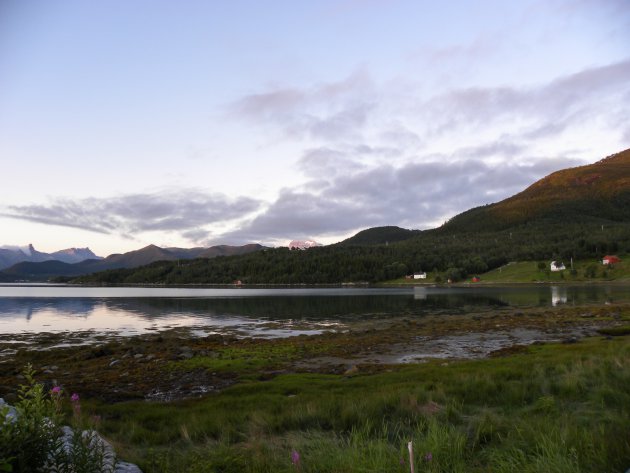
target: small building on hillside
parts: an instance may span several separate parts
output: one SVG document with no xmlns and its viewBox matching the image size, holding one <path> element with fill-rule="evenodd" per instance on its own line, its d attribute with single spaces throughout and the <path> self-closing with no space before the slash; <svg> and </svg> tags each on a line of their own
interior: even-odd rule
<svg viewBox="0 0 630 473">
<path fill-rule="evenodd" d="M 474 276 L 472 279 L 473 284 L 474 283 L 482 281 L 481 280 L 481 278 L 477 276 Z"/>
<path fill-rule="evenodd" d="M 603 257 L 602 262 L 603 265 L 610 265 L 619 263 L 621 260 L 620 258 L 614 255 L 607 255 Z"/>
<path fill-rule="evenodd" d="M 418 273 L 414 273 L 413 278 L 416 279 L 426 279 L 427 277 L 427 276 L 426 272 L 416 272 Z"/>
<path fill-rule="evenodd" d="M 550 265 L 550 270 L 553 272 L 562 271 L 566 269 L 566 268 L 563 262 L 552 261 Z"/>
</svg>

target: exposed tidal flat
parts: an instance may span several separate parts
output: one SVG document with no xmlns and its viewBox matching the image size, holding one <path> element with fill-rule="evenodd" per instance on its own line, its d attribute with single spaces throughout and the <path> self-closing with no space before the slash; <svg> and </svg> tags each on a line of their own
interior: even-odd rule
<svg viewBox="0 0 630 473">
<path fill-rule="evenodd" d="M 266 296 L 179 298 L 70 298 L 4 298 L 0 302 L 4 315 L 71 321 L 48 330 L 5 330 L 0 336 L 0 396 L 13 399 L 25 364 L 32 363 L 45 385 L 61 384 L 67 391 L 80 393 L 86 410 L 100 417 L 99 431 L 114 444 L 121 457 L 139 464 L 144 471 L 310 471 L 314 472 L 409 471 L 407 441 L 414 440 L 417 471 L 626 471 L 630 463 L 630 303 L 622 287 L 577 290 L 548 288 L 522 289 L 442 292 L 429 289 L 348 293 L 324 292 L 316 296 Z M 142 319 L 148 324 L 125 330 L 92 329 L 74 325 L 77 318 L 99 327 L 93 319 L 106 315 L 124 319 L 125 315 Z M 172 326 L 179 317 L 189 317 L 189 323 Z M 224 323 L 231 317 L 239 317 L 236 324 Z"/>
</svg>

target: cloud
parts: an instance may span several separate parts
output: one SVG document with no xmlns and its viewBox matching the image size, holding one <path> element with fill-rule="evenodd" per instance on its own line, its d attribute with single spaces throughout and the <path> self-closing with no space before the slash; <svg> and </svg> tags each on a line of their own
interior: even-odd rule
<svg viewBox="0 0 630 473">
<path fill-rule="evenodd" d="M 468 63 L 493 54 L 497 52 L 498 46 L 502 39 L 496 32 L 492 34 L 485 32 L 467 43 L 452 44 L 438 47 L 426 47 L 419 50 L 411 55 L 411 59 L 426 57 L 432 68 L 440 65 L 447 61 L 455 63 L 463 61 Z"/>
<path fill-rule="evenodd" d="M 546 175 L 559 169 L 586 163 L 583 157 L 598 158 L 588 149 L 580 149 L 588 142 L 572 139 L 564 143 L 557 138 L 565 133 L 576 138 L 586 127 L 587 133 L 614 130 L 621 136 L 626 130 L 627 116 L 622 104 L 630 92 L 630 59 L 610 65 L 595 67 L 531 87 L 476 87 L 455 89 L 424 100 L 412 87 L 405 97 L 380 88 L 375 95 L 371 89 L 365 99 L 369 106 L 345 127 L 340 123 L 338 134 L 316 132 L 318 122 L 310 121 L 308 134 L 319 145 L 306 149 L 296 165 L 308 179 L 305 185 L 282 190 L 279 198 L 236 230 L 224 233 L 222 239 L 233 239 L 277 241 L 338 236 L 373 226 L 398 225 L 410 228 L 432 228 L 468 208 L 499 201 L 517 193 Z M 286 101 L 278 105 L 286 122 L 271 123 L 283 127 L 289 126 L 293 113 L 300 123 L 301 107 L 327 109 L 333 107 L 318 100 L 344 103 L 348 112 L 360 102 L 360 93 L 351 100 L 339 100 L 350 91 L 341 85 L 336 89 L 333 101 L 327 94 L 305 89 L 298 94 L 301 104 L 291 103 L 288 112 Z M 325 119 L 334 124 L 336 114 L 329 114 Z M 350 131 L 353 126 L 361 132 Z"/>
<path fill-rule="evenodd" d="M 630 89 L 630 58 L 616 63 L 588 68 L 544 83 L 519 87 L 497 86 L 455 88 L 432 96 L 425 96 L 421 86 L 393 81 L 376 84 L 363 69 L 339 81 L 304 87 L 285 87 L 243 97 L 232 105 L 233 116 L 279 131 L 285 135 L 282 139 L 297 140 L 307 139 L 313 148 L 330 148 L 343 151 L 350 162 L 367 159 L 374 156 L 360 149 L 393 150 L 388 157 L 400 163 L 429 148 L 442 152 L 452 152 L 454 142 L 462 148 L 468 147 L 471 154 L 461 153 L 460 158 L 476 157 L 475 148 L 492 139 L 500 143 L 486 150 L 487 154 L 507 158 L 521 154 L 530 148 L 544 149 L 576 133 L 582 138 L 586 133 L 611 132 L 611 126 L 622 128 L 627 114 L 622 114 Z M 615 115 L 624 115 L 617 125 L 604 122 Z M 471 52 L 483 47 L 485 43 L 481 40 L 469 46 Z M 456 48 L 439 54 L 458 54 L 469 50 Z"/>
<path fill-rule="evenodd" d="M 428 161 L 411 162 L 399 167 L 386 164 L 347 170 L 345 174 L 339 174 L 308 190 L 286 189 L 266 210 L 236 231 L 223 234 L 221 240 L 234 241 L 286 240 L 296 238 L 309 238 L 344 234 L 373 226 L 400 225 L 409 228 L 430 228 L 438 225 L 454 215 L 472 207 L 498 201 L 520 191 L 538 179 L 562 167 L 584 164 L 582 160 L 561 158 L 531 158 L 515 162 L 506 161 L 496 165 L 489 165 L 481 158 L 454 159 L 454 155 L 474 154 L 468 149 Z"/>
<path fill-rule="evenodd" d="M 488 88 L 474 87 L 454 90 L 432 98 L 418 108 L 424 112 L 426 121 L 429 125 L 429 131 L 433 133 L 452 133 L 455 129 L 463 127 L 479 127 L 488 128 L 500 121 L 499 126 L 512 125 L 519 122 L 531 128 L 526 131 L 535 139 L 537 130 L 543 129 L 547 132 L 560 132 L 572 124 L 586 120 L 596 119 L 600 114 L 608 112 L 611 103 L 618 107 L 617 100 L 630 89 L 630 59 L 613 64 L 589 69 L 562 77 L 537 87 L 523 88 L 501 87 Z M 561 123 L 554 129 L 552 125 Z"/>
<path fill-rule="evenodd" d="M 361 128 L 367 121 L 373 106 L 369 97 L 373 90 L 372 80 L 364 69 L 358 69 L 343 80 L 317 84 L 307 88 L 279 87 L 265 92 L 247 95 L 232 103 L 229 108 L 230 115 L 256 124 L 272 124 L 277 127 L 286 135 L 299 138 L 306 137 L 329 140 L 346 138 L 348 135 L 357 136 Z"/>
<path fill-rule="evenodd" d="M 232 111 L 247 118 L 269 120 L 279 120 L 285 115 L 294 112 L 305 104 L 307 100 L 307 95 L 305 92 L 295 89 L 286 88 L 258 94 L 247 95 L 232 105 Z"/>
<path fill-rule="evenodd" d="M 496 156 L 509 157 L 518 156 L 526 150 L 525 146 L 509 140 L 499 139 L 500 140 L 489 143 L 485 143 L 481 145 L 461 148 L 456 151 L 456 156 L 466 158 L 486 158 L 492 156 Z"/>
<path fill-rule="evenodd" d="M 232 104 L 231 113 L 237 118 L 272 127 L 298 140 L 309 138 L 292 163 L 306 179 L 304 184 L 286 186 L 272 202 L 192 190 L 161 193 L 138 193 L 110 199 L 54 199 L 45 204 L 10 206 L 0 210 L 4 216 L 107 233 L 132 234 L 153 231 L 175 232 L 189 241 L 230 243 L 332 237 L 374 226 L 398 225 L 410 228 L 430 228 L 471 207 L 497 201 L 514 194 L 551 172 L 585 162 L 572 156 L 597 158 L 579 132 L 585 126 L 629 141 L 628 114 L 623 108 L 630 94 L 630 59 L 612 65 L 591 68 L 531 87 L 474 87 L 457 89 L 426 98 L 416 88 L 402 89 L 393 82 L 377 86 L 362 69 L 341 80 L 302 88 L 286 87 L 246 96 Z M 572 139 L 563 144 L 557 138 L 565 133 Z M 557 145 L 550 152 L 548 144 Z"/>
<path fill-rule="evenodd" d="M 78 228 L 100 233 L 130 235 L 150 231 L 177 232 L 186 238 L 194 240 L 207 234 L 202 228 L 208 225 L 232 221 L 242 218 L 259 209 L 261 202 L 251 198 L 243 197 L 231 198 L 221 194 L 213 194 L 195 190 L 168 191 L 167 192 L 135 194 L 112 198 L 90 198 L 75 200 L 64 198 L 57 198 L 46 204 L 18 205 L 8 206 L 1 211 L 0 215 L 13 218 L 54 225 Z"/>
<path fill-rule="evenodd" d="M 416 151 L 423 148 L 426 144 L 419 134 L 410 130 L 409 126 L 403 125 L 399 120 L 394 123 L 387 124 L 384 128 L 384 131 L 380 131 L 377 137 L 379 141 L 390 144 L 395 143 L 396 145 L 415 152 Z"/>
</svg>

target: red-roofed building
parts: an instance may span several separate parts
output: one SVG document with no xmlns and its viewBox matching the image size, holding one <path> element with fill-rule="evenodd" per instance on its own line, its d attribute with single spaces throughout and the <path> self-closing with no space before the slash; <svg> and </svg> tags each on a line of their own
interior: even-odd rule
<svg viewBox="0 0 630 473">
<path fill-rule="evenodd" d="M 602 264 L 607 265 L 615 264 L 621 262 L 620 258 L 614 255 L 606 255 L 608 256 L 604 256 L 602 260 Z"/>
</svg>

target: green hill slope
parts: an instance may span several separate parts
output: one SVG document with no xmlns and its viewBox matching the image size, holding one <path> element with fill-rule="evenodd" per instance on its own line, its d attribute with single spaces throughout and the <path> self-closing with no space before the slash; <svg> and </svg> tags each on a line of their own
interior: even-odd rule
<svg viewBox="0 0 630 473">
<path fill-rule="evenodd" d="M 394 243 L 395 242 L 407 240 L 419 235 L 422 232 L 418 230 L 410 230 L 394 226 L 386 226 L 382 227 L 376 227 L 364 230 L 349 238 L 337 244 L 340 246 L 355 246 L 370 245 Z"/>
<path fill-rule="evenodd" d="M 498 203 L 471 209 L 453 218 L 441 228 L 445 231 L 452 232 L 486 230 L 490 229 L 499 230 L 537 221 L 605 223 L 612 222 L 630 221 L 630 149 L 608 157 L 594 164 L 558 171 L 536 182 L 522 192 Z"/>
</svg>

